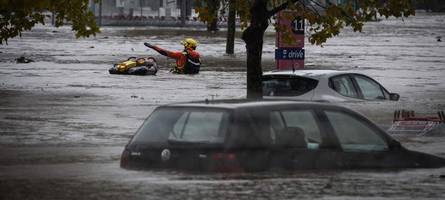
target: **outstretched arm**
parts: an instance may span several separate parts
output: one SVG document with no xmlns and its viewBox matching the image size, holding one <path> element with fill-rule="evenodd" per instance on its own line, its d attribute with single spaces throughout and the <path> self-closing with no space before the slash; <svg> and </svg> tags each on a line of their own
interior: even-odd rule
<svg viewBox="0 0 445 200">
<path fill-rule="evenodd" d="M 162 55 L 172 58 L 177 59 L 181 56 L 181 52 L 174 52 L 163 49 L 154 45 L 149 44 L 151 43 L 145 42 L 144 45 L 156 51 Z"/>
</svg>

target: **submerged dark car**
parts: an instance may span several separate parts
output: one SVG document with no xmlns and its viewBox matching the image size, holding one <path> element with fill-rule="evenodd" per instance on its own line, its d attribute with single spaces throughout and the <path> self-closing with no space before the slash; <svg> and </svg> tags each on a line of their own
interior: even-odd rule
<svg viewBox="0 0 445 200">
<path fill-rule="evenodd" d="M 382 130 L 364 117 L 346 108 L 328 104 L 285 101 L 255 101 L 228 100 L 224 101 L 209 101 L 171 104 L 158 107 L 153 112 L 146 120 L 126 146 L 121 158 L 121 168 L 141 168 L 180 169 L 202 171 L 237 172 L 251 171 L 309 169 L 380 168 L 405 168 L 420 167 L 424 168 L 445 166 L 445 159 L 427 154 L 408 150 Z"/>
</svg>

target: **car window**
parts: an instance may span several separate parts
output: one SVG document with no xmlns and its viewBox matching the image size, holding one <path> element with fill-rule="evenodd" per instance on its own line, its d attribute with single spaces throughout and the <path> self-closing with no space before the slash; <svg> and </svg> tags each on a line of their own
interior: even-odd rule
<svg viewBox="0 0 445 200">
<path fill-rule="evenodd" d="M 257 109 L 253 110 L 248 110 L 251 112 L 239 112 L 236 121 L 235 126 L 235 130 L 230 132 L 233 134 L 229 134 L 228 142 L 232 145 L 237 147 L 248 148 L 265 148 L 269 147 L 272 142 L 270 138 L 271 134 L 267 121 L 266 116 L 262 110 Z"/>
<path fill-rule="evenodd" d="M 358 95 L 352 81 L 349 76 L 345 75 L 346 76 L 339 76 L 331 78 L 331 80 L 330 87 L 336 91 L 337 92 L 344 96 L 356 98 L 358 98 Z"/>
<path fill-rule="evenodd" d="M 176 109 L 165 108 L 161 109 L 155 110 L 139 129 L 136 134 L 131 143 L 143 144 L 146 143 L 164 143 L 169 139 L 189 141 L 206 142 L 223 142 L 227 128 L 229 113 L 224 110 L 204 111 L 201 109 Z"/>
<path fill-rule="evenodd" d="M 388 149 L 388 145 L 374 130 L 370 128 L 362 121 L 348 114 L 332 111 L 325 111 L 326 114 L 335 132 L 343 150 L 346 151 L 383 151 Z"/>
<path fill-rule="evenodd" d="M 354 76 L 355 79 L 363 95 L 364 99 L 371 100 L 381 99 L 385 99 L 385 96 L 379 84 L 376 82 L 366 77 L 362 76 Z"/>
<path fill-rule="evenodd" d="M 173 129 L 169 136 L 171 138 L 180 138 L 181 134 L 182 134 L 182 130 L 184 130 L 187 118 L 189 117 L 190 112 L 183 112 L 179 118 L 174 124 Z"/>
<path fill-rule="evenodd" d="M 187 119 L 183 121 L 178 121 L 177 124 L 184 127 L 182 132 L 179 139 L 190 141 L 217 141 L 222 142 L 224 138 L 220 130 L 224 117 L 224 113 L 218 112 L 190 112 Z"/>
<path fill-rule="evenodd" d="M 272 131 L 273 138 L 275 138 L 274 142 L 278 144 L 283 141 L 280 141 L 280 137 L 289 137 L 284 135 L 289 134 L 295 135 L 291 137 L 295 140 L 304 140 L 302 141 L 284 141 L 286 143 L 295 143 L 299 144 L 304 143 L 308 148 L 313 149 L 317 149 L 321 141 L 320 132 L 313 114 L 311 111 L 303 110 L 292 110 L 288 111 L 277 111 L 271 112 L 270 116 Z M 298 136 L 299 133 L 303 136 Z M 286 133 L 290 131 L 292 133 Z M 283 139 L 288 140 L 288 138 Z"/>
<path fill-rule="evenodd" d="M 317 85 L 318 81 L 313 79 L 303 77 L 291 76 L 265 76 L 262 83 L 263 85 L 263 96 L 297 96 L 302 95 L 314 89 Z"/>
</svg>

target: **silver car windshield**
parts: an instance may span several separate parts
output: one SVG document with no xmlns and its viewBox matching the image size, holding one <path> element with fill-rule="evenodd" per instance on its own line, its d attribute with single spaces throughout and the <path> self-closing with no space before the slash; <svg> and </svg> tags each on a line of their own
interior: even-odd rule
<svg viewBox="0 0 445 200">
<path fill-rule="evenodd" d="M 150 116 L 139 129 L 132 141 L 131 144 L 163 143 L 170 141 L 193 142 L 216 143 L 222 143 L 226 133 L 229 113 L 225 110 L 219 109 L 204 110 L 199 108 L 195 109 L 169 108 L 165 108 L 161 109 L 156 109 Z"/>
</svg>

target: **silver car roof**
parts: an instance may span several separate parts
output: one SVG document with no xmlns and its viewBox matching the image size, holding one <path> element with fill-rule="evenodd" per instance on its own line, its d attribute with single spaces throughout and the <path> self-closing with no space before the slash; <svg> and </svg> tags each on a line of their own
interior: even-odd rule
<svg viewBox="0 0 445 200">
<path fill-rule="evenodd" d="M 263 73 L 264 76 L 271 75 L 292 75 L 306 77 L 312 78 L 314 79 L 327 78 L 338 75 L 345 74 L 353 73 L 354 72 L 347 71 L 327 70 L 285 70 L 281 71 L 271 71 Z"/>
</svg>

